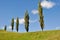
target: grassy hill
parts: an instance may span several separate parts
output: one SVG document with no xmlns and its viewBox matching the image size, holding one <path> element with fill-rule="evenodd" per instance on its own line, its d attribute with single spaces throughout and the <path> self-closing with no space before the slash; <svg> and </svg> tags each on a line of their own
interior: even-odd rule
<svg viewBox="0 0 60 40">
<path fill-rule="evenodd" d="M 19 33 L 15 32 L 17 33 L 13 32 L 8 32 L 0 30 L 0 40 L 60 40 L 60 30 L 47 31 L 39 32 L 33 32 L 23 33 Z"/>
</svg>

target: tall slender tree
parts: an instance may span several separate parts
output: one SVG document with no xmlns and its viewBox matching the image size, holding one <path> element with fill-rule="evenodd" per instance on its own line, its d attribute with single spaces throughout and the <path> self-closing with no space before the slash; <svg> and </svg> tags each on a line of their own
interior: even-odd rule
<svg viewBox="0 0 60 40">
<path fill-rule="evenodd" d="M 25 28 L 28 33 L 29 30 L 29 15 L 27 10 L 26 10 L 24 18 L 25 22 Z"/>
<path fill-rule="evenodd" d="M 7 30 L 7 26 L 5 24 L 4 30 L 6 31 Z"/>
<path fill-rule="evenodd" d="M 39 19 L 41 20 L 39 20 L 42 31 L 43 31 L 44 26 L 44 22 L 43 18 L 44 18 L 43 14 L 43 10 L 41 4 L 41 2 L 39 2 L 38 9 L 39 15 Z"/>
<path fill-rule="evenodd" d="M 19 18 L 17 16 L 16 23 L 16 29 L 18 33 L 19 22 Z"/>
<path fill-rule="evenodd" d="M 11 22 L 12 32 L 14 28 L 14 19 L 13 17 Z"/>
</svg>

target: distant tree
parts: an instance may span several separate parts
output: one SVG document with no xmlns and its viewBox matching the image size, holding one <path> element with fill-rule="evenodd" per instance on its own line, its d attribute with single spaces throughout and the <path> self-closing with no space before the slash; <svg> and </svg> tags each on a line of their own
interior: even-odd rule
<svg viewBox="0 0 60 40">
<path fill-rule="evenodd" d="M 39 15 L 39 19 L 41 20 L 39 20 L 42 31 L 43 31 L 44 25 L 43 14 L 43 10 L 41 4 L 41 2 L 39 2 L 38 9 Z"/>
<path fill-rule="evenodd" d="M 14 19 L 13 17 L 11 22 L 12 32 L 14 28 Z"/>
<path fill-rule="evenodd" d="M 29 15 L 27 10 L 26 10 L 24 18 L 25 22 L 25 28 L 28 33 L 29 27 Z"/>
<path fill-rule="evenodd" d="M 16 23 L 16 29 L 18 33 L 19 22 L 19 18 L 17 16 Z"/>
<path fill-rule="evenodd" d="M 6 31 L 7 30 L 7 26 L 5 24 L 4 30 Z"/>
</svg>

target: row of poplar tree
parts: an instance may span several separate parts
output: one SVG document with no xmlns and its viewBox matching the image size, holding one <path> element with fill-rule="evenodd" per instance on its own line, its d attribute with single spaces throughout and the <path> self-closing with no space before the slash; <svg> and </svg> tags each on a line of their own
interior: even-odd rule
<svg viewBox="0 0 60 40">
<path fill-rule="evenodd" d="M 38 5 L 38 9 L 39 15 L 38 13 L 39 17 L 39 22 L 42 30 L 43 32 L 44 24 L 43 16 L 44 18 L 43 14 L 43 10 L 41 4 L 41 3 L 40 1 Z M 26 10 L 24 18 L 25 22 L 24 21 L 26 31 L 28 32 L 29 30 L 29 15 L 27 10 Z M 17 16 L 16 23 L 16 29 L 17 33 L 18 31 L 19 27 L 18 29 L 19 25 L 19 18 Z M 13 32 L 14 26 L 14 18 L 12 18 L 11 23 L 11 27 Z M 4 29 L 5 31 L 6 29 L 6 24 Z"/>
</svg>

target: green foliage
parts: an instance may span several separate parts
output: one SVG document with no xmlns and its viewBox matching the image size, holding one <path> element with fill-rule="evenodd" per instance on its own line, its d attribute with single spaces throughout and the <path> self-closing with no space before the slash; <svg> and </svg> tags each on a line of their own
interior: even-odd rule
<svg viewBox="0 0 60 40">
<path fill-rule="evenodd" d="M 43 11 L 40 1 L 38 7 L 39 16 L 39 20 L 42 31 L 43 31 L 44 25 L 43 15 Z"/>
<path fill-rule="evenodd" d="M 27 10 L 26 10 L 24 19 L 25 21 L 25 28 L 28 33 L 29 27 L 29 15 Z"/>
<path fill-rule="evenodd" d="M 13 17 L 11 22 L 12 32 L 14 28 L 14 19 Z"/>
<path fill-rule="evenodd" d="M 18 33 L 19 22 L 19 18 L 17 16 L 16 23 L 16 29 Z"/>
<path fill-rule="evenodd" d="M 7 26 L 5 24 L 4 30 L 6 31 L 7 30 Z"/>
</svg>

